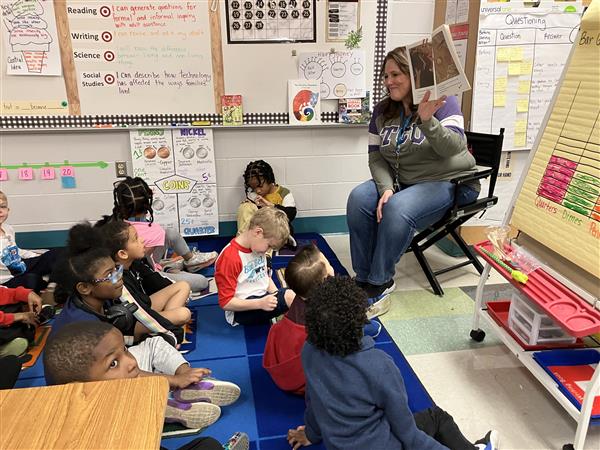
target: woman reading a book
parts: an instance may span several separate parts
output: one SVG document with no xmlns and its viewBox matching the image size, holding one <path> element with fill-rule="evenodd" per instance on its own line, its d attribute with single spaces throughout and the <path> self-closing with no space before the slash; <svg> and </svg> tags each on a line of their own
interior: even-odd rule
<svg viewBox="0 0 600 450">
<path fill-rule="evenodd" d="M 366 291 L 371 303 L 381 300 L 394 290 L 395 266 L 408 247 L 416 230 L 424 229 L 442 218 L 452 205 L 456 196 L 460 205 L 475 201 L 479 192 L 479 182 L 458 189 L 448 180 L 459 175 L 475 172 L 475 160 L 468 151 L 464 132 L 463 117 L 456 97 L 430 99 L 431 92 L 427 92 L 421 103 L 414 105 L 408 58 L 405 47 L 398 47 L 387 54 L 380 71 L 386 95 L 375 107 L 369 128 L 369 166 L 372 178 L 353 189 L 347 202 L 347 218 L 350 236 L 351 257 L 357 283 Z"/>
</svg>

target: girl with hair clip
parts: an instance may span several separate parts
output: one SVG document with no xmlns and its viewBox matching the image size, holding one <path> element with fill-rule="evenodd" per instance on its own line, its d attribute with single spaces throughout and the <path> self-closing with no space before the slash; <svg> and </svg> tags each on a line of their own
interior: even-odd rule
<svg viewBox="0 0 600 450">
<path fill-rule="evenodd" d="M 124 267 L 113 260 L 110 250 L 100 244 L 102 240 L 102 233 L 88 223 L 82 223 L 70 228 L 66 254 L 59 264 L 57 274 L 57 290 L 66 295 L 67 299 L 61 313 L 55 318 L 52 328 L 52 334 L 69 323 L 84 320 L 99 320 L 111 323 L 122 332 L 128 345 L 141 340 L 147 334 L 159 334 L 174 346 L 183 339 L 183 331 L 142 302 L 135 302 L 124 288 L 123 275 Z"/>
<path fill-rule="evenodd" d="M 239 206 L 237 215 L 238 235 L 247 230 L 251 219 L 254 214 L 259 208 L 268 207 L 273 207 L 282 210 L 287 216 L 290 228 L 290 237 L 287 245 L 296 248 L 296 243 L 292 236 L 293 231 L 292 222 L 296 216 L 297 210 L 294 198 L 290 190 L 280 185 L 276 184 L 274 173 L 272 168 L 268 163 L 263 160 L 257 160 L 249 163 L 244 172 L 243 176 L 246 198 Z"/>
<path fill-rule="evenodd" d="M 191 317 L 191 311 L 185 306 L 188 301 L 190 293 L 190 285 L 184 281 L 172 282 L 153 270 L 144 262 L 145 254 L 144 241 L 139 236 L 135 227 L 129 223 L 121 220 L 114 220 L 106 216 L 95 225 L 100 228 L 105 244 L 114 260 L 123 266 L 123 276 L 125 287 L 136 302 L 144 304 L 148 306 L 175 325 L 180 326 L 188 322 Z"/>
<path fill-rule="evenodd" d="M 145 246 L 150 253 L 148 257 L 152 264 L 160 270 L 165 272 L 165 276 L 174 281 L 187 281 L 194 293 L 199 293 L 208 287 L 208 281 L 203 275 L 194 273 L 213 264 L 218 256 L 217 252 L 202 253 L 195 249 L 191 250 L 185 240 L 176 229 L 165 229 L 159 224 L 154 222 L 153 209 L 153 191 L 143 179 L 127 177 L 125 180 L 114 182 L 114 205 L 112 215 L 114 219 L 125 220 L 135 227 L 140 237 L 144 240 Z M 168 248 L 173 249 L 182 259 L 164 259 Z M 189 273 L 181 272 L 185 269 Z"/>
</svg>

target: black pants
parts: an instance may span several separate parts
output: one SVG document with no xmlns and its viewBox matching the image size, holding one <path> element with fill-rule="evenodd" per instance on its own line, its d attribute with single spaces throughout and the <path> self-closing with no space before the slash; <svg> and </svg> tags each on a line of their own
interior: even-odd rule
<svg viewBox="0 0 600 450">
<path fill-rule="evenodd" d="M 285 300 L 285 293 L 288 289 L 281 289 L 277 291 L 277 305 L 275 309 L 271 311 L 267 311 L 260 309 L 254 310 L 240 311 L 234 312 L 234 321 L 239 324 L 244 325 L 253 325 L 268 324 L 272 318 L 276 317 L 288 311 L 289 309 Z M 261 297 L 248 297 L 251 299 Z"/>
<path fill-rule="evenodd" d="M 464 437 L 451 415 L 436 406 L 414 414 L 414 418 L 417 426 L 420 430 L 432 437 L 437 441 L 451 450 L 474 450 L 476 447 Z"/>
<path fill-rule="evenodd" d="M 0 358 L 0 389 L 9 389 L 13 388 L 16 382 L 21 371 L 21 363 L 16 356 L 11 355 L 4 357 Z"/>
<path fill-rule="evenodd" d="M 223 450 L 223 446 L 216 440 L 210 437 L 200 437 L 188 443 L 183 446 L 178 448 L 177 450 Z M 159 447 L 163 450 L 167 450 L 163 447 Z"/>
<path fill-rule="evenodd" d="M 26 270 L 23 274 L 17 275 L 2 285 L 12 288 L 20 286 L 33 290 L 38 293 L 45 288 L 47 284 L 43 277 L 48 275 L 52 282 L 52 271 L 58 259 L 62 256 L 64 249 L 60 248 L 55 248 L 48 251 L 39 256 L 31 258 L 22 259 L 26 266 Z"/>
</svg>

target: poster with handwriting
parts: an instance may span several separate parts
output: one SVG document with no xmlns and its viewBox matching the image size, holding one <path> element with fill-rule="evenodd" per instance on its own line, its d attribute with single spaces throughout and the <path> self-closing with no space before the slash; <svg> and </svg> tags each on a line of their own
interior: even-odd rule
<svg viewBox="0 0 600 450">
<path fill-rule="evenodd" d="M 197 236 L 218 234 L 218 212 L 215 162 L 212 129 L 192 128 L 135 130 L 130 132 L 130 144 L 134 176 L 138 176 L 144 179 L 154 192 L 153 209 L 155 220 L 166 228 L 178 229 L 182 236 Z"/>
<path fill-rule="evenodd" d="M 97 2 L 69 1 L 67 8 L 74 59 L 77 68 L 82 114 L 113 114 L 117 112 L 135 114 L 145 114 L 150 110 L 165 113 L 177 113 L 189 111 L 201 111 L 214 112 L 212 73 L 210 46 L 210 33 L 205 2 L 181 1 L 115 1 Z M 103 95 L 118 100 L 118 106 L 110 102 L 102 101 Z"/>
<path fill-rule="evenodd" d="M 318 80 L 320 84 L 321 99 L 362 98 L 366 96 L 366 59 L 364 50 L 353 50 L 351 51 L 321 52 L 300 53 L 298 60 L 298 78 L 309 80 Z"/>
<path fill-rule="evenodd" d="M 600 89 L 600 3 L 594 0 L 583 17 L 580 32 L 576 35 L 573 53 L 547 122 L 517 201 L 511 223 L 538 241 L 596 277 L 600 277 Z"/>
<path fill-rule="evenodd" d="M 501 127 L 505 127 L 504 150 L 524 150 L 532 147 L 578 31 L 581 15 L 581 4 L 556 7 L 542 5 L 537 8 L 526 8 L 497 3 L 481 3 L 472 106 L 472 131 L 496 134 Z"/>
<path fill-rule="evenodd" d="M 53 0 L 2 0 L 0 4 L 2 20 L 1 28 L 3 37 L 4 49 L 2 58 L 5 59 L 8 75 L 61 76 L 60 48 L 58 43 Z"/>
</svg>

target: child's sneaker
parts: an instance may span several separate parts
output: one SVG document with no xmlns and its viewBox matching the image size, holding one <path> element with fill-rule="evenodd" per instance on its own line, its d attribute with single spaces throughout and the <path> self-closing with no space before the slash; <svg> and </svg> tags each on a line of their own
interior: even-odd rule
<svg viewBox="0 0 600 450">
<path fill-rule="evenodd" d="M 217 421 L 221 414 L 220 407 L 211 403 L 187 403 L 179 402 L 172 399 L 168 399 L 165 415 L 165 422 L 171 423 L 176 422 L 181 424 L 187 428 L 194 429 L 205 428 Z"/>
<path fill-rule="evenodd" d="M 177 258 L 179 259 L 170 259 L 172 258 L 160 259 L 159 264 L 164 272 L 182 271 L 184 267 L 184 261 L 182 257 Z"/>
<path fill-rule="evenodd" d="M 379 322 L 375 320 L 370 320 L 370 322 L 364 326 L 364 334 L 373 338 L 376 338 L 380 333 L 382 328 L 382 324 Z"/>
<path fill-rule="evenodd" d="M 28 340 L 22 337 L 18 337 L 13 339 L 7 343 L 0 345 L 0 357 L 3 357 L 11 355 L 18 357 L 22 355 L 27 351 L 29 344 Z"/>
<path fill-rule="evenodd" d="M 388 294 L 373 303 L 371 303 L 367 310 L 367 318 L 370 319 L 380 316 L 388 312 L 391 307 L 391 298 Z M 369 303 L 371 300 L 369 298 Z"/>
<path fill-rule="evenodd" d="M 223 446 L 223 450 L 248 450 L 250 445 L 248 434 L 240 432 L 236 432 Z"/>
<path fill-rule="evenodd" d="M 475 447 L 479 450 L 499 450 L 499 435 L 498 431 L 494 430 L 490 430 L 483 438 L 475 442 Z"/>
<path fill-rule="evenodd" d="M 173 397 L 180 402 L 209 402 L 216 405 L 223 406 L 229 405 L 233 403 L 239 398 L 241 391 L 239 387 L 233 383 L 210 378 L 205 378 L 201 381 L 193 384 L 183 389 L 178 389 L 173 391 Z"/>
<path fill-rule="evenodd" d="M 183 265 L 186 271 L 191 272 L 196 272 L 200 270 L 213 264 L 216 260 L 219 254 L 215 251 L 205 253 L 197 251 L 197 249 L 192 250 L 193 256 L 188 260 L 183 262 Z"/>
</svg>

